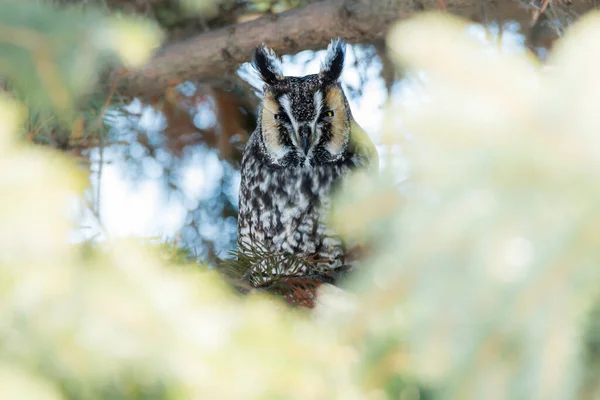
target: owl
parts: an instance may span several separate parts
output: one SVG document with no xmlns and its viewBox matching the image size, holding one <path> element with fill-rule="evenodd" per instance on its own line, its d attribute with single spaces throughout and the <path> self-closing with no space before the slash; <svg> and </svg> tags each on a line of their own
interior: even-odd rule
<svg viewBox="0 0 600 400">
<path fill-rule="evenodd" d="M 275 52 L 263 45 L 255 50 L 252 64 L 264 82 L 263 99 L 258 110 L 257 126 L 244 149 L 241 166 L 241 182 L 239 196 L 238 249 L 261 248 L 278 255 L 293 255 L 316 261 L 309 267 L 305 264 L 294 270 L 289 270 L 289 264 L 260 263 L 254 266 L 254 272 L 281 275 L 306 275 L 348 267 L 347 251 L 342 240 L 328 227 L 327 219 L 331 204 L 331 195 L 349 173 L 355 169 L 377 167 L 378 161 L 376 150 L 366 134 L 353 119 L 348 102 L 339 80 L 344 65 L 345 43 L 340 39 L 333 39 L 328 47 L 326 56 L 319 73 L 300 77 L 283 75 L 280 61 Z"/>
</svg>

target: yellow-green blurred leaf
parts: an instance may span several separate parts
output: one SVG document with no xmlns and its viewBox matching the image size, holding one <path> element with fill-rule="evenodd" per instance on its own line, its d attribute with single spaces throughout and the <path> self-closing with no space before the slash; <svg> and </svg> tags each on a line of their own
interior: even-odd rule
<svg viewBox="0 0 600 400">
<path fill-rule="evenodd" d="M 127 67 L 139 66 L 147 59 L 150 53 L 160 43 L 161 35 L 156 28 L 146 23 L 124 19 L 108 18 L 102 13 L 90 7 L 86 9 L 59 7 L 49 2 L 24 0 L 0 2 L 0 73 L 19 93 L 29 106 L 38 109 L 50 109 L 62 119 L 69 122 L 79 99 L 93 88 L 97 80 L 99 71 L 105 66 L 114 63 L 116 54 Z"/>
</svg>

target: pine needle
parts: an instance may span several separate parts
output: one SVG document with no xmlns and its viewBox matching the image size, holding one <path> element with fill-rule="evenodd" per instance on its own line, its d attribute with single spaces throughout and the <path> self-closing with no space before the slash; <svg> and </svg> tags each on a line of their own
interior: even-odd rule
<svg viewBox="0 0 600 400">
<path fill-rule="evenodd" d="M 319 286 L 324 283 L 334 283 L 338 274 L 347 270 L 345 266 L 333 269 L 322 266 L 328 262 L 315 257 L 273 252 L 268 249 L 262 244 L 254 244 L 250 246 L 246 244 L 240 244 L 237 249 L 228 252 L 228 257 L 220 261 L 216 267 L 235 288 L 242 293 L 247 293 L 251 291 L 264 291 L 282 297 L 289 303 L 293 305 L 313 308 L 316 297 L 316 292 Z"/>
</svg>

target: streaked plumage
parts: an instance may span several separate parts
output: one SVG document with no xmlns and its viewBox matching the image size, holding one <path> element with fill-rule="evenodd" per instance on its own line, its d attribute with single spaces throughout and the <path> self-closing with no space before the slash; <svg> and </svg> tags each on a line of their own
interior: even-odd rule
<svg viewBox="0 0 600 400">
<path fill-rule="evenodd" d="M 238 230 L 238 243 L 247 246 L 259 245 L 274 252 L 292 254 L 320 260 L 316 268 L 330 270 L 346 265 L 345 250 L 342 240 L 327 228 L 326 219 L 331 203 L 330 195 L 335 188 L 352 169 L 377 166 L 378 161 L 375 149 L 365 133 L 353 119 L 348 102 L 338 81 L 344 65 L 345 43 L 337 38 L 331 42 L 320 73 L 301 77 L 284 77 L 279 60 L 273 51 L 263 46 L 256 49 L 253 64 L 264 82 L 264 96 L 258 114 L 258 123 L 246 146 L 242 161 Z M 268 271 L 283 274 L 293 271 Z M 294 271 L 308 274 L 313 271 Z"/>
</svg>

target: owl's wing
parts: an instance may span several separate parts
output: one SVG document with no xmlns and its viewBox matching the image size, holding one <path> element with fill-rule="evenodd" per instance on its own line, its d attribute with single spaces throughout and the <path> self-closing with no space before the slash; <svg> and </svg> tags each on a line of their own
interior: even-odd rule
<svg viewBox="0 0 600 400">
<path fill-rule="evenodd" d="M 352 151 L 363 156 L 367 159 L 369 167 L 374 169 L 374 171 L 379 171 L 379 159 L 377 150 L 374 144 L 365 130 L 352 118 L 351 122 L 350 145 Z"/>
<path fill-rule="evenodd" d="M 366 159 L 367 169 L 372 173 L 377 174 L 379 170 L 379 158 L 377 150 L 366 131 L 352 118 L 351 124 L 350 143 L 350 149 L 356 154 L 360 155 Z M 350 269 L 342 274 L 351 273 L 355 265 L 361 260 L 367 258 L 373 246 L 368 241 L 360 240 L 348 246 L 345 255 L 345 263 Z"/>
</svg>

